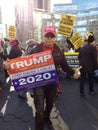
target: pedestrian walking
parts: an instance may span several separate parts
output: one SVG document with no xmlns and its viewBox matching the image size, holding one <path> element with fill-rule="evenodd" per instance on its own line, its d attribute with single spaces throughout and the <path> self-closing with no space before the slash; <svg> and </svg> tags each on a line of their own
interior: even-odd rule
<svg viewBox="0 0 98 130">
<path fill-rule="evenodd" d="M 34 88 L 34 102 L 36 110 L 35 119 L 35 130 L 44 130 L 44 123 L 46 124 L 48 128 L 52 129 L 53 128 L 52 123 L 50 119 L 50 114 L 53 107 L 53 105 L 55 101 L 56 97 L 57 89 L 58 84 L 51 84 L 53 85 L 48 85 L 43 87 L 42 85 L 42 87 Z M 47 26 L 46 28 L 45 26 L 44 33 L 44 42 L 40 44 L 39 43 L 33 51 L 32 50 L 30 54 L 34 53 L 43 52 L 41 51 L 51 50 L 54 61 L 54 62 L 56 69 L 60 66 L 61 66 L 62 70 L 67 72 L 68 74 L 73 75 L 74 75 L 74 78 L 78 79 L 80 75 L 79 70 L 78 68 L 76 71 L 76 72 L 69 67 L 66 60 L 64 56 L 64 54 L 60 49 L 55 43 L 56 35 L 56 30 L 54 26 Z M 45 106 L 44 101 L 46 101 L 46 105 Z"/>
<path fill-rule="evenodd" d="M 90 35 L 88 38 L 88 43 L 82 47 L 81 48 L 79 52 L 79 63 L 81 67 L 82 65 L 82 69 L 79 71 L 81 71 L 80 82 L 80 97 L 85 97 L 84 86 L 86 78 L 87 80 L 88 78 L 89 89 L 89 93 L 90 95 L 94 95 L 95 94 L 94 83 L 94 73 L 97 68 L 97 54 L 96 49 L 94 45 L 95 44 L 95 40 L 94 36 Z"/>
</svg>

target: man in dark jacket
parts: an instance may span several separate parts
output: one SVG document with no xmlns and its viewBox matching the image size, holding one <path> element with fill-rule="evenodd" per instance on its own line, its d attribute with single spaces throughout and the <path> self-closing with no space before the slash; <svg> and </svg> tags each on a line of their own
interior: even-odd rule
<svg viewBox="0 0 98 130">
<path fill-rule="evenodd" d="M 0 45 L 0 88 L 4 83 L 5 85 L 6 79 L 5 74 L 5 70 L 3 66 L 4 59 L 5 60 L 8 58 L 4 55 L 4 51 L 2 47 Z"/>
<path fill-rule="evenodd" d="M 9 42 L 11 46 L 10 54 L 9 52 L 8 58 L 11 59 L 17 58 L 22 56 L 22 52 L 18 45 L 20 43 L 16 40 L 12 40 Z"/>
<path fill-rule="evenodd" d="M 44 122 L 47 126 L 47 127 L 51 129 L 52 127 L 52 123 L 50 119 L 50 114 L 53 107 L 53 104 L 55 100 L 56 96 L 57 88 L 57 84 L 51 84 L 53 85 L 48 85 L 43 87 L 42 85 L 42 87 L 34 88 L 34 101 L 36 110 L 35 121 L 35 130 L 44 130 Z M 74 75 L 74 78 L 78 79 L 80 75 L 79 70 L 74 71 L 74 70 L 71 69 L 68 65 L 63 53 L 62 53 L 60 49 L 55 43 L 56 34 L 56 30 L 54 26 L 49 26 L 44 29 L 44 43 L 38 44 L 34 50 L 30 52 L 32 53 L 31 54 L 40 52 L 48 50 L 51 50 L 54 61 L 55 66 L 56 70 L 60 65 L 62 69 L 62 70 L 67 72 L 68 74 L 73 75 Z M 44 99 L 46 99 L 45 102 L 46 100 L 46 105 L 44 108 Z"/>
<path fill-rule="evenodd" d="M 91 34 L 88 38 L 88 44 L 83 46 L 84 47 L 81 47 L 79 55 L 79 60 L 80 64 L 82 67 L 81 71 L 80 84 L 80 97 L 85 97 L 84 88 L 85 79 L 88 78 L 89 87 L 89 91 L 90 95 L 94 95 L 95 94 L 94 85 L 94 80 L 93 82 L 94 76 L 94 72 L 97 68 L 97 54 L 95 46 L 94 48 L 95 41 L 94 36 L 91 36 Z"/>
</svg>

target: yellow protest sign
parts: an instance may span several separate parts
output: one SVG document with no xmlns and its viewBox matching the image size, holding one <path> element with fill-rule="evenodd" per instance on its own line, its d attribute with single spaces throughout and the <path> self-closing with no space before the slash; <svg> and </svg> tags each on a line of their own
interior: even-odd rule
<svg viewBox="0 0 98 130">
<path fill-rule="evenodd" d="M 9 39 L 14 39 L 16 36 L 16 27 L 15 26 L 11 26 L 10 24 L 8 31 L 8 35 Z"/>
<path fill-rule="evenodd" d="M 89 36 L 93 36 L 93 33 L 89 32 L 87 32 L 85 36 L 86 38 L 87 40 Z"/>
<path fill-rule="evenodd" d="M 9 27 L 9 31 L 16 32 L 16 27 L 11 25 Z"/>
<path fill-rule="evenodd" d="M 70 39 L 71 43 L 73 44 L 76 49 L 78 49 L 80 46 L 81 48 L 81 46 L 84 42 L 84 40 L 83 40 L 81 35 L 80 34 L 76 32 Z"/>
<path fill-rule="evenodd" d="M 78 57 L 79 53 L 77 52 L 64 52 L 65 57 L 67 61 L 67 62 L 71 68 L 75 70 L 76 69 L 79 67 L 79 61 Z"/>
<path fill-rule="evenodd" d="M 74 23 L 74 22 L 76 18 L 75 16 L 65 15 L 67 14 L 62 14 L 60 20 L 59 26 L 58 29 L 58 33 L 63 35 L 67 37 L 71 37 L 70 36 L 72 32 L 72 30 Z"/>
</svg>

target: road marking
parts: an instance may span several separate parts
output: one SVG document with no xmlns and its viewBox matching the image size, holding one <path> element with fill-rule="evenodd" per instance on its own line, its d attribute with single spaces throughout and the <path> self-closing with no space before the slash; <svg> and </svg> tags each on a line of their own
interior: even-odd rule
<svg viewBox="0 0 98 130">
<path fill-rule="evenodd" d="M 54 129 L 57 130 L 70 130 L 67 125 L 64 121 L 60 115 L 60 114 L 56 107 L 54 105 L 52 112 L 51 113 L 51 117 L 50 115 L 51 119 L 51 120 L 53 124 Z"/>
<path fill-rule="evenodd" d="M 97 109 L 86 101 L 85 102 L 86 104 L 91 111 L 91 112 L 94 116 L 97 120 L 98 118 L 98 109 Z"/>
</svg>

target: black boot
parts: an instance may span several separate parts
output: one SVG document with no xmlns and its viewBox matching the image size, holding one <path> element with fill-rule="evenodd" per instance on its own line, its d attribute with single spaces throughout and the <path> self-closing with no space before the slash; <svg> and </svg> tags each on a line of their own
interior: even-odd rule
<svg viewBox="0 0 98 130">
<path fill-rule="evenodd" d="M 51 121 L 49 117 L 50 117 L 49 114 L 50 116 L 49 112 L 48 115 L 45 110 L 44 115 L 44 121 L 47 128 L 53 130 L 53 126 Z"/>
<path fill-rule="evenodd" d="M 50 129 L 53 130 L 53 126 L 51 121 L 50 118 L 45 118 L 45 124 L 49 130 Z"/>
</svg>

